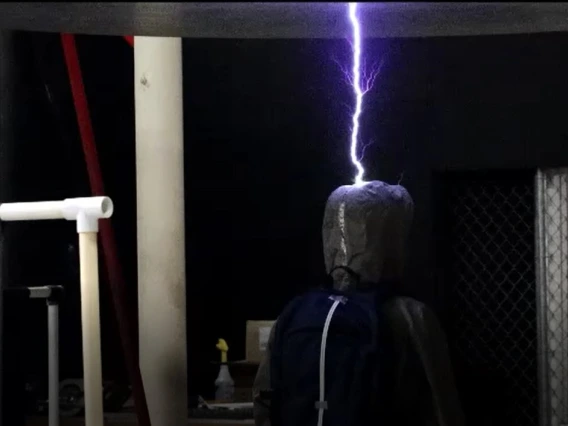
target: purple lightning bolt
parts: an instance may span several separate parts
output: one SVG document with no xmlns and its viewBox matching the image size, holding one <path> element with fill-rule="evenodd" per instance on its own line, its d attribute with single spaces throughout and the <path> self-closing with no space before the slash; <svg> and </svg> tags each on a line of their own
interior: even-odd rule
<svg viewBox="0 0 568 426">
<path fill-rule="evenodd" d="M 352 126 L 350 146 L 350 154 L 351 160 L 357 171 L 355 179 L 355 184 L 360 185 L 364 183 L 363 179 L 365 171 L 358 153 L 358 144 L 360 125 L 360 117 L 362 113 L 363 98 L 373 85 L 377 72 L 373 72 L 367 77 L 363 76 L 364 83 L 362 83 L 361 60 L 362 53 L 361 26 L 357 13 L 358 3 L 348 3 L 349 17 L 352 27 L 352 47 L 353 57 L 352 74 L 349 79 L 355 96 L 355 108 L 352 117 Z"/>
</svg>

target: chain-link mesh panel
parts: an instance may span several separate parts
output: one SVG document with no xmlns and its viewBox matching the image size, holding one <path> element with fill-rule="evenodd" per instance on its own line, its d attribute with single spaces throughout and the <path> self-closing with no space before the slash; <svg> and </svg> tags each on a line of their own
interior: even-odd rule
<svg viewBox="0 0 568 426">
<path fill-rule="evenodd" d="M 536 243 L 537 247 L 539 326 L 539 370 L 541 397 L 541 426 L 562 426 L 568 424 L 568 338 L 568 266 L 567 262 L 568 248 L 568 169 L 553 169 L 538 172 L 536 181 L 537 193 L 537 234 Z"/>
<path fill-rule="evenodd" d="M 507 424 L 518 426 L 536 426 L 538 422 L 537 335 L 534 247 L 534 175 L 522 174 L 488 176 L 481 174 L 467 177 L 449 176 L 449 224 L 451 253 L 449 279 L 453 343 L 465 367 L 475 371 L 485 371 L 486 377 L 499 378 L 498 401 L 494 401 L 499 414 L 491 413 L 492 420 L 482 420 L 483 424 L 495 424 L 495 418 L 506 419 Z M 476 392 L 494 392 L 492 383 L 483 383 Z M 477 410 L 488 410 L 486 400 Z"/>
</svg>

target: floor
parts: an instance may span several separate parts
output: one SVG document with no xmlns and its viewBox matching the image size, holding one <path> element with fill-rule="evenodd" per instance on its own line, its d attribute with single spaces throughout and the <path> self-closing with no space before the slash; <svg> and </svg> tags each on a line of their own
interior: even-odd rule
<svg viewBox="0 0 568 426">
<path fill-rule="evenodd" d="M 255 421 L 249 420 L 242 421 L 220 420 L 208 420 L 190 419 L 186 426 L 210 426 L 214 425 L 225 426 L 253 426 Z M 136 421 L 134 416 L 130 415 L 118 414 L 114 415 L 105 415 L 105 426 L 136 426 Z M 59 426 L 84 426 L 85 424 L 84 419 L 80 418 L 62 418 Z M 32 417 L 28 419 L 26 426 L 48 426 L 47 417 Z"/>
</svg>

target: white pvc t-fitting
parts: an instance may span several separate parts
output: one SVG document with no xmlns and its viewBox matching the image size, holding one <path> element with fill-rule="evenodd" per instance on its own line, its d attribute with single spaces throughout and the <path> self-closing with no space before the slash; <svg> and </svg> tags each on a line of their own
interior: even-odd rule
<svg viewBox="0 0 568 426">
<path fill-rule="evenodd" d="M 22 203 L 4 203 L 0 205 L 0 220 L 5 221 L 19 221 L 42 220 L 64 219 L 77 222 L 77 233 L 90 232 L 98 232 L 98 220 L 111 217 L 113 213 L 113 205 L 112 200 L 108 197 L 100 196 L 96 197 L 72 198 L 59 201 L 30 202 Z"/>
<path fill-rule="evenodd" d="M 98 223 L 99 219 L 111 218 L 113 211 L 113 203 L 109 197 L 87 197 L 83 198 L 75 198 L 63 200 L 62 212 L 63 216 L 66 220 L 75 220 L 77 224 L 77 233 L 90 232 L 98 232 Z"/>
</svg>

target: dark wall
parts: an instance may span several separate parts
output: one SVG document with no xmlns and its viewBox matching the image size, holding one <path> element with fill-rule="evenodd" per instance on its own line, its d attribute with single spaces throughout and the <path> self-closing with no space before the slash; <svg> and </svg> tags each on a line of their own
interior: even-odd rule
<svg viewBox="0 0 568 426">
<path fill-rule="evenodd" d="M 320 236 L 321 217 L 326 198 L 338 185 L 349 183 L 353 175 L 347 155 L 352 98 L 338 63 L 349 63 L 348 41 L 299 40 L 283 41 L 185 40 L 184 45 L 184 79 L 186 158 L 188 340 L 192 391 L 211 385 L 214 379 L 198 372 L 216 356 L 214 345 L 218 336 L 228 339 L 233 359 L 243 358 L 245 320 L 275 318 L 289 297 L 324 278 Z M 435 256 L 433 171 L 450 169 L 513 168 L 568 165 L 565 112 L 568 105 L 567 59 L 568 34 L 411 40 L 367 40 L 365 46 L 368 63 L 383 62 L 374 88 L 367 94 L 361 140 L 368 145 L 365 161 L 370 178 L 406 185 L 416 202 L 416 218 L 411 237 L 408 288 L 416 296 L 443 310 Z M 134 311 L 136 303 L 135 192 L 134 159 L 133 60 L 131 48 L 119 37 L 80 37 L 78 45 L 108 192 L 116 203 L 114 223 Z M 45 199 L 88 194 L 84 166 L 58 36 L 29 34 L 29 86 L 21 101 L 29 106 L 29 132 L 18 168 L 22 172 L 20 199 Z M 48 224 L 22 233 L 22 257 L 29 266 L 45 252 L 40 247 L 51 246 L 53 259 L 44 267 L 21 270 L 21 281 L 37 282 L 39 277 L 59 277 L 70 289 L 65 340 L 68 375 L 80 368 L 76 260 L 72 226 Z M 110 303 L 103 302 L 105 371 L 110 377 L 123 375 Z"/>
</svg>

